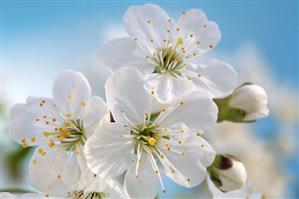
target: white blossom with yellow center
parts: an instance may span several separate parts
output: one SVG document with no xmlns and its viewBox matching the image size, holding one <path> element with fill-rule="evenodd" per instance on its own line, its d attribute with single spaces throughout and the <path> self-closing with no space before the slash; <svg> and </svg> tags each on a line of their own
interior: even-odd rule
<svg viewBox="0 0 299 199">
<path fill-rule="evenodd" d="M 202 132 L 215 123 L 217 119 L 217 107 L 209 97 L 204 93 L 196 92 L 164 108 L 159 107 L 155 98 L 144 89 L 143 84 L 144 78 L 140 72 L 134 67 L 125 67 L 118 70 L 110 77 L 106 83 L 106 87 L 107 105 L 111 112 L 115 122 L 103 122 L 92 136 L 87 141 L 84 152 L 89 167 L 96 175 L 107 178 L 114 177 L 126 172 L 124 186 L 125 190 L 131 198 L 154 198 L 156 194 L 159 183 L 161 184 L 163 190 L 166 191 L 161 176 L 163 173 L 180 185 L 187 187 L 193 187 L 201 183 L 206 174 L 206 167 L 211 164 L 215 156 L 215 152 L 212 148 L 201 136 Z"/>
<path fill-rule="evenodd" d="M 91 90 L 88 81 L 81 73 L 69 70 L 61 72 L 55 79 L 53 86 L 53 98 L 28 97 L 25 103 L 16 104 L 11 108 L 10 117 L 11 121 L 10 132 L 11 137 L 24 147 L 32 146 L 36 146 L 36 150 L 32 158 L 29 168 L 29 176 L 33 186 L 37 187 L 40 191 L 48 193 L 56 193 L 57 189 L 60 194 L 62 189 L 66 192 L 75 186 L 75 181 L 78 180 L 84 168 L 83 164 L 85 160 L 82 150 L 87 138 L 90 137 L 94 130 L 99 124 L 103 116 L 108 113 L 105 102 L 100 98 L 91 96 Z M 56 172 L 49 172 L 49 176 L 44 173 L 48 166 Z M 50 154 L 54 154 L 58 157 L 53 158 Z M 63 160 L 62 165 L 59 165 L 59 160 Z"/>
<path fill-rule="evenodd" d="M 231 93 L 236 86 L 237 82 L 237 75 L 233 68 L 228 64 L 215 59 L 204 58 L 204 54 L 216 46 L 221 36 L 220 30 L 215 22 L 209 21 L 204 12 L 198 9 L 192 9 L 182 13 L 177 22 L 169 17 L 165 11 L 158 6 L 153 4 L 147 4 L 140 6 L 130 6 L 124 15 L 124 25 L 129 37 L 121 38 L 110 40 L 101 52 L 100 60 L 103 65 L 116 69 L 123 66 L 135 66 L 145 74 L 145 87 L 150 93 L 154 92 L 158 100 L 163 103 L 167 103 L 186 95 L 195 90 L 203 90 L 212 94 L 214 98 L 221 98 Z"/>
</svg>

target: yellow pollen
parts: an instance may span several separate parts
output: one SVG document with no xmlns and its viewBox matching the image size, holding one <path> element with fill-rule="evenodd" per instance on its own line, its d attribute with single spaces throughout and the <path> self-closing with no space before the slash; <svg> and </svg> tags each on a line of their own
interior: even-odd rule
<svg viewBox="0 0 299 199">
<path fill-rule="evenodd" d="M 34 135 L 31 139 L 32 142 L 35 142 L 36 141 L 36 137 Z"/>
<path fill-rule="evenodd" d="M 157 140 L 155 138 L 151 137 L 148 139 L 148 143 L 152 146 L 156 144 Z"/>
<path fill-rule="evenodd" d="M 85 107 L 86 103 L 85 105 L 85 102 L 82 101 L 81 103 L 80 101 L 80 105 L 83 107 Z"/>
<path fill-rule="evenodd" d="M 51 147 L 55 146 L 55 142 L 52 140 L 51 139 L 48 145 L 50 147 Z"/>
</svg>

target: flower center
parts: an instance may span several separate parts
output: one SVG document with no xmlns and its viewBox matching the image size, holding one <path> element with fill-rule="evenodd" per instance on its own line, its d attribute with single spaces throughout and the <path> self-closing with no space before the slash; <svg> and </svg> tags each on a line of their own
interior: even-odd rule
<svg viewBox="0 0 299 199">
<path fill-rule="evenodd" d="M 174 47 L 171 46 L 166 48 L 160 48 L 154 53 L 153 57 L 153 61 L 155 66 L 154 73 L 159 73 L 163 74 L 167 73 L 175 77 L 181 76 L 181 70 L 185 65 L 183 60 L 180 55 L 176 52 L 177 47 L 183 44 L 183 41 L 180 37 Z"/>
<path fill-rule="evenodd" d="M 62 127 L 58 128 L 56 128 L 54 132 L 44 132 L 45 137 L 52 136 L 56 136 L 56 137 L 65 148 L 67 151 L 71 151 L 75 150 L 76 146 L 80 144 L 80 145 L 84 145 L 87 138 L 86 137 L 84 130 L 83 123 L 81 120 L 77 119 L 78 120 L 70 120 L 63 123 Z M 53 147 L 55 144 L 54 140 L 50 140 L 49 147 Z"/>
<path fill-rule="evenodd" d="M 136 145 L 136 150 L 138 147 L 138 145 L 140 145 L 139 148 L 140 147 L 146 151 L 151 151 L 155 149 L 157 143 L 160 138 L 159 133 L 160 130 L 159 130 L 158 126 L 152 126 L 148 127 L 144 126 L 146 127 L 137 127 L 132 129 L 131 134 L 134 135 L 135 135 Z"/>
</svg>

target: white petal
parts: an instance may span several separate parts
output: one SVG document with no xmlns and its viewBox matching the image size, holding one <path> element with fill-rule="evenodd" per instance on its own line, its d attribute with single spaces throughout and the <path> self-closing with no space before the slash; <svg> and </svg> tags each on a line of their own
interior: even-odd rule
<svg viewBox="0 0 299 199">
<path fill-rule="evenodd" d="M 24 193 L 26 194 L 22 194 L 19 198 L 20 199 L 65 199 L 65 196 L 50 196 L 49 194 L 39 193 Z"/>
<path fill-rule="evenodd" d="M 54 131 L 54 128 L 57 127 L 57 123 L 62 120 L 57 109 L 53 106 L 53 102 L 51 99 L 47 98 L 27 97 L 27 104 L 17 104 L 12 107 L 10 111 L 10 134 L 14 140 L 24 146 L 26 145 L 31 146 L 40 145 L 48 142 L 48 139 L 42 134 L 46 131 Z M 55 119 L 55 122 L 52 120 Z"/>
<path fill-rule="evenodd" d="M 101 192 L 106 194 L 107 196 L 107 198 L 114 199 L 122 199 L 126 198 L 126 195 L 123 190 L 120 184 L 116 181 L 112 179 L 107 179 L 101 178 L 97 176 L 97 177 L 94 178 L 92 182 L 84 191 L 84 193 Z"/>
<path fill-rule="evenodd" d="M 122 126 L 116 123 L 102 123 L 96 131 L 88 140 L 85 145 L 84 153 L 87 161 L 88 166 L 92 171 L 94 173 L 102 177 L 115 177 L 122 174 L 123 172 L 127 170 L 129 166 L 132 162 L 134 153 L 133 150 L 134 145 L 131 138 L 127 138 L 122 136 L 129 136 L 130 132 L 129 129 Z"/>
<path fill-rule="evenodd" d="M 197 68 L 196 70 L 196 74 L 200 75 L 200 77 L 194 77 L 193 80 L 194 84 L 196 85 L 199 90 L 205 90 L 209 92 L 213 95 L 214 98 L 220 98 L 224 97 L 228 95 L 236 88 L 237 84 L 237 74 L 233 68 L 228 64 L 215 59 L 205 59 L 195 64 Z"/>
<path fill-rule="evenodd" d="M 17 196 L 12 194 L 8 192 L 0 192 L 0 199 L 17 199 L 18 197 Z"/>
<path fill-rule="evenodd" d="M 192 92 L 193 88 L 193 83 L 189 80 L 182 77 L 178 77 L 176 78 L 166 74 L 151 74 L 146 76 L 145 84 L 145 88 L 150 94 L 153 90 L 155 93 L 155 95 L 158 101 L 162 103 L 169 103 L 187 95 Z"/>
<path fill-rule="evenodd" d="M 138 176 L 137 178 L 135 173 L 136 167 L 136 165 L 132 165 L 127 172 L 125 177 L 124 188 L 125 190 L 131 198 L 136 198 L 140 199 L 145 198 L 153 198 L 156 196 L 157 190 L 159 183 L 158 176 L 155 172 L 150 161 L 150 158 L 148 154 L 143 154 L 138 168 Z"/>
<path fill-rule="evenodd" d="M 209 21 L 205 14 L 202 10 L 198 9 L 192 9 L 183 13 L 179 19 L 176 26 L 180 30 L 176 32 L 176 38 L 182 38 L 184 43 L 183 42 L 183 46 L 186 52 L 184 54 L 191 54 L 195 53 L 199 55 L 207 51 L 212 48 L 217 44 L 221 37 L 221 33 L 217 24 L 213 21 Z"/>
<path fill-rule="evenodd" d="M 132 124 L 143 124 L 146 113 L 149 113 L 150 109 L 151 101 L 151 97 L 149 93 L 145 90 L 143 84 L 144 80 L 142 75 L 137 69 L 128 67 L 123 68 L 118 70 L 114 73 L 112 77 L 108 79 L 105 86 L 107 98 L 107 103 L 108 107 L 112 112 L 115 121 L 124 124 L 128 124 L 130 120 Z"/>
<path fill-rule="evenodd" d="M 29 164 L 29 179 L 31 184 L 38 189 L 43 192 L 60 196 L 64 196 L 68 192 L 73 190 L 77 184 L 80 176 L 80 170 L 75 158 L 67 154 L 63 148 L 56 147 L 55 149 L 46 151 L 47 150 L 42 149 L 44 153 L 42 153 L 41 148 L 37 148 L 34 153 Z"/>
<path fill-rule="evenodd" d="M 188 127 L 195 133 L 202 131 L 204 131 L 216 123 L 218 111 L 218 109 L 216 105 L 210 97 L 206 93 L 198 92 L 193 92 L 175 105 L 174 104 L 175 108 L 171 109 L 166 109 L 166 111 L 162 117 L 161 121 L 158 122 L 160 126 L 166 128 L 171 126 L 177 123 L 184 123 Z"/>
<path fill-rule="evenodd" d="M 137 39 L 136 43 L 144 49 L 155 50 L 155 47 L 161 47 L 164 39 L 169 40 L 170 35 L 167 31 L 168 29 L 172 29 L 173 25 L 169 20 L 170 19 L 165 11 L 158 6 L 153 4 L 147 4 L 140 6 L 130 6 L 124 15 L 124 25 L 130 37 L 136 40 Z"/>
<path fill-rule="evenodd" d="M 199 185 L 204 179 L 206 175 L 206 170 L 201 164 L 198 160 L 198 158 L 194 156 L 195 154 L 191 151 L 189 151 L 189 147 L 187 145 L 183 145 L 173 141 L 164 140 L 163 145 L 166 145 L 159 148 L 163 156 L 158 156 L 161 162 L 164 167 L 164 171 L 167 176 L 172 179 L 176 183 L 189 188 Z"/>
<path fill-rule="evenodd" d="M 54 81 L 52 93 L 53 94 L 53 98 L 58 104 L 61 111 L 65 114 L 69 113 L 74 114 L 73 118 L 77 119 L 77 115 L 79 115 L 81 110 L 81 104 L 86 102 L 90 99 L 91 95 L 91 89 L 89 84 L 87 80 L 82 73 L 73 71 L 71 70 L 67 70 L 62 72 L 57 75 Z"/>
<path fill-rule="evenodd" d="M 93 97 L 88 101 L 88 105 L 86 105 L 87 113 L 84 117 L 83 119 L 84 123 L 84 127 L 86 131 L 87 137 L 91 136 L 92 132 L 93 134 L 95 130 L 100 123 L 102 117 L 108 113 L 109 113 L 106 104 L 102 98 L 98 97 Z"/>
<path fill-rule="evenodd" d="M 210 144 L 201 136 L 201 132 L 192 132 L 186 125 L 182 124 L 177 124 L 179 125 L 174 125 L 169 128 L 170 134 L 170 139 L 174 142 L 178 143 L 182 148 L 190 153 L 192 153 L 195 158 L 197 158 L 204 167 L 208 167 L 214 160 L 215 158 L 216 152 Z"/>
<path fill-rule="evenodd" d="M 100 61 L 101 65 L 108 67 L 109 67 L 115 70 L 125 66 L 137 67 L 140 70 L 145 73 L 150 73 L 154 71 L 154 66 L 147 61 L 145 57 L 149 56 L 149 52 L 144 52 L 137 44 L 133 42 L 131 38 L 125 37 L 127 38 L 117 38 L 109 41 L 104 47 L 100 53 Z"/>
</svg>

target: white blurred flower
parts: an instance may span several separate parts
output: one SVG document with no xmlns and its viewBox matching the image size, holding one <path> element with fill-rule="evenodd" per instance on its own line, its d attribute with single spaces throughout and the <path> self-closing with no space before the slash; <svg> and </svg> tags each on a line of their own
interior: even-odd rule
<svg viewBox="0 0 299 199">
<path fill-rule="evenodd" d="M 247 175 L 246 170 L 242 162 L 232 156 L 228 155 L 217 155 L 214 161 L 208 170 L 210 177 L 212 181 L 218 188 L 224 192 L 226 192 L 236 190 L 242 188 L 244 184 L 245 184 L 247 179 Z"/>
<path fill-rule="evenodd" d="M 169 17 L 165 11 L 158 6 L 153 4 L 146 4 L 142 6 L 131 6 L 124 15 L 124 26 L 130 36 L 109 41 L 102 51 L 100 61 L 102 65 L 116 69 L 122 66 L 134 66 L 141 70 L 145 75 L 145 87 L 149 93 L 154 92 L 158 100 L 163 103 L 167 103 L 186 95 L 195 90 L 203 90 L 207 91 L 217 98 L 224 97 L 229 94 L 236 87 L 237 79 L 236 73 L 230 65 L 215 59 L 204 58 L 203 54 L 214 48 L 220 39 L 221 35 L 218 25 L 214 22 L 208 20 L 204 12 L 198 9 L 192 9 L 182 14 L 177 22 Z"/>
<path fill-rule="evenodd" d="M 223 192 L 218 189 L 214 184 L 214 183 L 209 180 L 209 179 L 207 180 L 208 188 L 214 197 L 211 198 L 216 199 L 267 199 L 267 197 L 263 194 L 261 193 L 249 183 L 247 183 L 240 189 L 232 191 L 227 192 Z"/>
<path fill-rule="evenodd" d="M 10 116 L 10 134 L 13 139 L 24 147 L 33 146 L 38 146 L 32 158 L 29 167 L 29 177 L 32 185 L 47 193 L 62 193 L 61 188 L 66 192 L 73 189 L 81 174 L 87 168 L 81 167 L 85 162 L 82 151 L 85 142 L 91 135 L 99 124 L 103 116 L 108 113 L 105 103 L 101 98 L 91 96 L 91 90 L 88 81 L 81 73 L 69 70 L 59 73 L 54 82 L 53 89 L 53 98 L 28 97 L 26 103 L 18 104 L 14 105 L 11 109 Z M 50 172 L 49 175 L 44 175 L 44 169 L 49 169 L 53 168 L 57 172 Z"/>
<path fill-rule="evenodd" d="M 159 109 L 156 106 L 153 102 L 154 98 L 145 90 L 142 84 L 144 77 L 136 68 L 125 68 L 116 71 L 106 84 L 107 103 L 114 117 L 115 123 L 103 122 L 92 137 L 90 137 L 85 146 L 85 154 L 89 168 L 96 174 L 102 177 L 113 177 L 118 176 L 126 171 L 124 187 L 129 196 L 135 198 L 154 198 L 156 194 L 159 180 L 164 191 L 166 191 L 162 181 L 160 165 L 163 168 L 162 172 L 174 181 L 179 184 L 186 187 L 192 187 L 201 183 L 206 174 L 206 168 L 213 161 L 215 153 L 209 144 L 200 136 L 202 132 L 215 123 L 217 118 L 217 108 L 211 99 L 200 93 L 195 93 L 168 107 Z"/>
<path fill-rule="evenodd" d="M 257 85 L 251 84 L 245 84 L 245 85 L 238 87 L 229 98 L 229 106 L 235 108 L 245 111 L 245 115 L 243 119 L 245 121 L 251 121 L 259 119 L 268 116 L 269 112 L 267 105 L 268 103 L 268 98 L 266 93 L 264 89 L 261 87 Z"/>
</svg>

